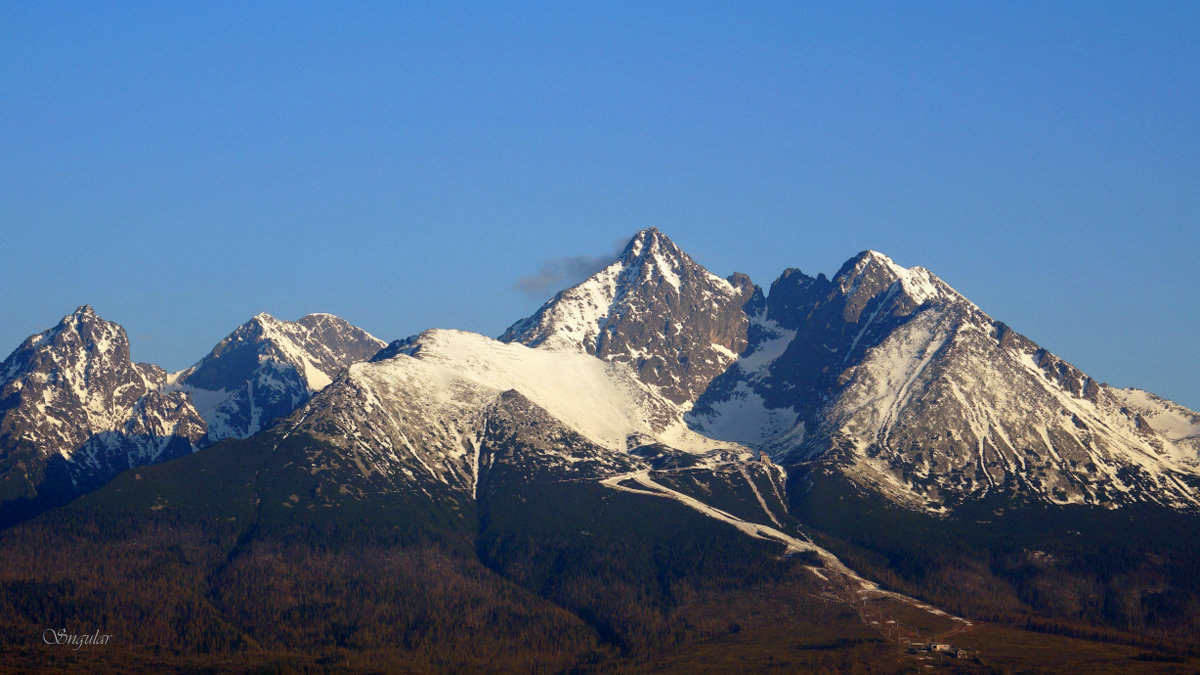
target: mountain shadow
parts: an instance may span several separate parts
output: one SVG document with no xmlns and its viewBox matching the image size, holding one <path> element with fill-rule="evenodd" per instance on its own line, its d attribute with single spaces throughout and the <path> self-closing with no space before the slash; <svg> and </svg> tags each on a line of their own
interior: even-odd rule
<svg viewBox="0 0 1200 675">
<path fill-rule="evenodd" d="M 4 476 L 4 501 L 0 501 L 0 531 L 45 512 L 66 505 L 76 498 L 103 487 L 122 472 L 134 467 L 145 465 L 131 462 L 129 448 L 155 448 L 157 453 L 154 465 L 191 453 L 194 447 L 190 438 L 175 435 L 163 436 L 106 431 L 89 436 L 80 447 L 83 456 L 87 456 L 94 463 L 83 466 L 58 454 L 52 455 L 37 462 L 27 462 L 22 459 L 30 452 L 19 446 L 0 460 L 0 475 Z M 41 472 L 33 481 L 27 469 L 13 470 L 31 465 Z M 25 480 L 19 480 L 18 475 L 24 476 Z"/>
</svg>

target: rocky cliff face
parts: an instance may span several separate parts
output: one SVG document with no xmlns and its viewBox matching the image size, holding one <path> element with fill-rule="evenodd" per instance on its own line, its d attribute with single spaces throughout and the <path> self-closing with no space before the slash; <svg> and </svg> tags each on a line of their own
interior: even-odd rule
<svg viewBox="0 0 1200 675">
<path fill-rule="evenodd" d="M 167 459 L 192 451 L 204 438 L 206 425 L 184 394 L 161 392 L 167 374 L 157 366 L 131 363 L 127 335 L 120 326 L 97 317 L 91 307 L 82 306 L 51 328 L 29 338 L 0 365 L 0 481 L 0 502 L 61 501 L 102 484 L 124 469 Z"/>
<path fill-rule="evenodd" d="M 690 405 L 717 375 L 724 371 L 746 347 L 748 323 L 743 307 L 754 296 L 755 288 L 743 274 L 723 279 L 705 270 L 655 228 L 639 231 L 615 262 L 581 283 L 556 295 L 532 316 L 514 324 L 499 339 L 544 348 L 577 350 L 606 360 L 630 364 L 643 382 L 652 385 L 675 404 Z"/>
<path fill-rule="evenodd" d="M 327 314 L 310 314 L 294 322 L 279 320 L 267 314 L 259 314 L 227 336 L 202 360 L 190 368 L 172 377 L 171 388 L 189 393 L 208 424 L 210 441 L 247 437 L 265 428 L 278 419 L 289 414 L 332 381 L 338 373 L 351 364 L 368 359 L 385 346 L 384 342 L 338 317 Z"/>
<path fill-rule="evenodd" d="M 701 398 L 688 419 L 697 430 L 767 450 L 783 461 L 840 472 L 862 486 L 910 507 L 939 511 L 990 494 L 1015 494 L 1055 503 L 1121 504 L 1146 501 L 1184 507 L 1196 506 L 1199 457 L 1182 424 L 1188 414 L 1145 403 L 1162 422 L 1156 429 L 1130 400 L 1130 395 L 1102 384 L 992 318 L 923 268 L 904 269 L 879 253 L 865 252 L 847 262 L 831 281 L 789 270 L 772 286 L 764 311 L 751 317 L 752 344 Z M 1175 438 L 1163 432 L 1165 426 L 1176 430 Z"/>
</svg>

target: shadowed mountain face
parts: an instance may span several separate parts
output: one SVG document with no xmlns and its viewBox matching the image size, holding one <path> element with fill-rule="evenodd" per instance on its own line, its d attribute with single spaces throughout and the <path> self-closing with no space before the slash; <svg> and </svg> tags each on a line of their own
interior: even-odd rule
<svg viewBox="0 0 1200 675">
<path fill-rule="evenodd" d="M 847 262 L 831 281 L 789 270 L 773 284 L 763 311 L 750 317 L 751 346 L 700 398 L 687 419 L 699 431 L 769 451 L 778 458 L 840 473 L 862 487 L 908 507 L 940 512 L 991 494 L 1021 495 L 1045 502 L 1115 505 L 1149 502 L 1184 508 L 1196 507 L 1200 457 L 1200 415 L 1138 391 L 1113 389 L 1098 382 L 991 317 L 923 268 L 904 269 L 879 253 L 865 252 Z"/>
<path fill-rule="evenodd" d="M 62 502 L 100 485 L 132 466 L 160 461 L 192 451 L 204 437 L 205 425 L 184 394 L 161 392 L 167 373 L 155 366 L 130 362 L 127 334 L 120 326 L 97 317 L 91 307 L 83 306 L 48 330 L 30 337 L 0 365 L 0 513 L 26 514 Z"/>
<path fill-rule="evenodd" d="M 327 314 L 310 314 L 293 323 L 260 313 L 225 338 L 201 361 L 172 378 L 172 387 L 190 394 L 207 422 L 209 441 L 249 437 L 290 413 L 327 385 L 348 365 L 368 359 L 385 346 L 384 342 L 338 317 Z"/>
</svg>

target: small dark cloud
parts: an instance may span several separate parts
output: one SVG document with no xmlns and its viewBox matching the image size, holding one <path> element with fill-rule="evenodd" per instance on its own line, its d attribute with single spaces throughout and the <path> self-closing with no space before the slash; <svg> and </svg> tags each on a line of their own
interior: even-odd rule
<svg viewBox="0 0 1200 675">
<path fill-rule="evenodd" d="M 515 283 L 516 288 L 527 295 L 538 297 L 554 293 L 581 281 L 602 269 L 614 260 L 610 256 L 570 256 L 557 258 L 543 262 L 538 273 L 520 278 Z"/>
<path fill-rule="evenodd" d="M 628 238 L 618 242 L 615 251 L 600 256 L 568 256 L 555 258 L 542 262 L 538 273 L 521 277 L 513 284 L 516 289 L 532 297 L 539 298 L 555 293 L 582 281 L 615 261 L 628 243 Z"/>
</svg>

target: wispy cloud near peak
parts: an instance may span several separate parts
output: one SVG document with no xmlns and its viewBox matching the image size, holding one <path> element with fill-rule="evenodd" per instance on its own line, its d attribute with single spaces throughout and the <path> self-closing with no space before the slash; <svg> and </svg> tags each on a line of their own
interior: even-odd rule
<svg viewBox="0 0 1200 675">
<path fill-rule="evenodd" d="M 617 259 L 629 240 L 621 239 L 612 252 L 596 256 L 586 255 L 557 257 L 542 262 L 538 273 L 518 278 L 514 284 L 514 288 L 532 297 L 538 298 L 546 296 L 573 285 L 599 271 Z"/>
</svg>

